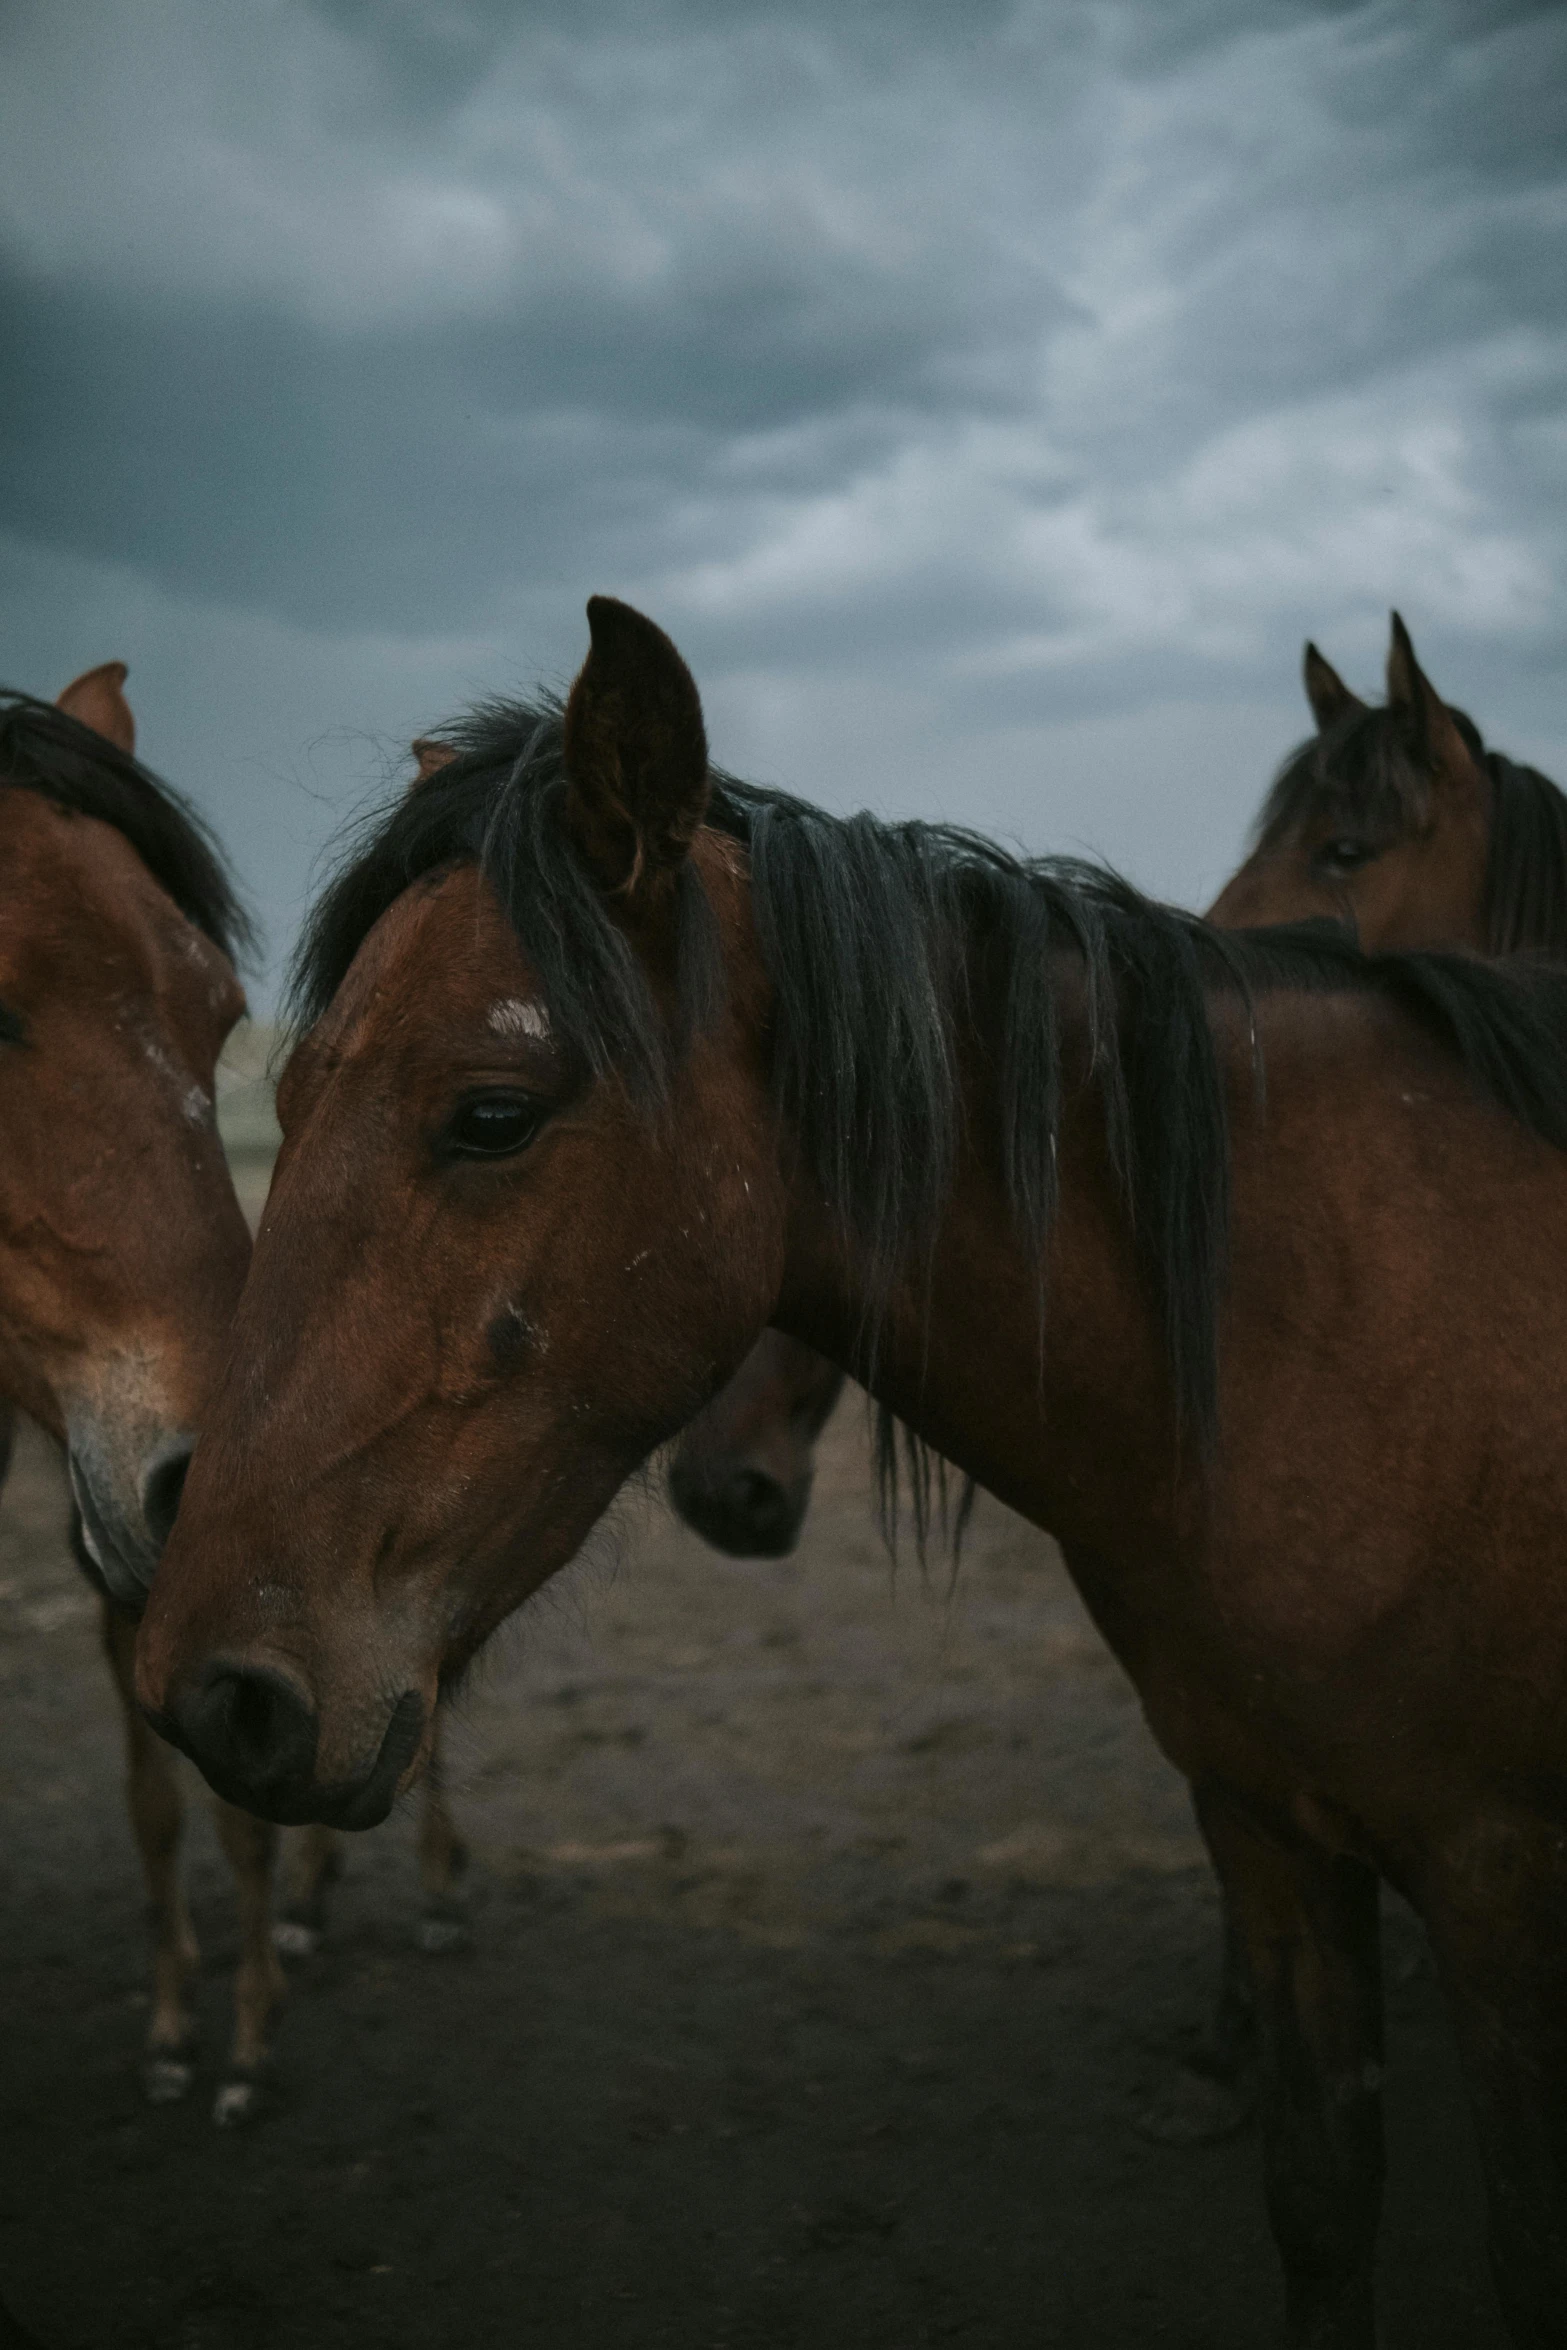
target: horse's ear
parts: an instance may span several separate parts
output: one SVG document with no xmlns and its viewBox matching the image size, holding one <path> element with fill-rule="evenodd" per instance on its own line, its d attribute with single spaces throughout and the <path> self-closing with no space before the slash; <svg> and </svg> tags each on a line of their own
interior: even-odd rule
<svg viewBox="0 0 1567 2350">
<path fill-rule="evenodd" d="M 595 595 L 586 606 L 592 646 L 570 692 L 564 718 L 564 762 L 568 785 L 565 819 L 584 857 L 606 889 L 629 900 L 647 900 L 684 858 L 706 809 L 709 788 L 706 738 L 700 700 L 694 680 L 673 644 L 651 621 L 620 601 Z"/>
<path fill-rule="evenodd" d="M 1319 731 L 1325 731 L 1342 718 L 1364 709 L 1365 705 L 1345 684 L 1337 672 L 1309 639 L 1304 648 L 1303 677 L 1305 692 Z"/>
<path fill-rule="evenodd" d="M 414 740 L 410 747 L 417 762 L 416 772 L 408 787 L 410 793 L 417 791 L 435 774 L 457 757 L 456 746 L 439 738 L 421 737 Z"/>
<path fill-rule="evenodd" d="M 1402 712 L 1413 729 L 1422 754 L 1435 776 L 1472 781 L 1475 763 L 1451 714 L 1418 664 L 1410 636 L 1398 612 L 1391 613 L 1391 631 L 1387 665 L 1388 708 Z"/>
<path fill-rule="evenodd" d="M 111 661 L 80 675 L 57 696 L 56 706 L 68 715 L 91 728 L 127 754 L 133 754 L 135 745 L 135 720 L 122 690 L 129 670 L 123 661 Z"/>
</svg>

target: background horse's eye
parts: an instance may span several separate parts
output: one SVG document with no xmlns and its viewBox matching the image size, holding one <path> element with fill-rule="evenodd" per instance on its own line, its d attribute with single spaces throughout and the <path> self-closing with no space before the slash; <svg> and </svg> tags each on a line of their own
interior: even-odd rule
<svg viewBox="0 0 1567 2350">
<path fill-rule="evenodd" d="M 492 1091 L 468 1097 L 454 1112 L 443 1139 L 447 1155 L 480 1158 L 504 1157 L 522 1150 L 534 1137 L 543 1116 L 539 1104 L 523 1093 Z"/>
<path fill-rule="evenodd" d="M 1328 841 L 1316 851 L 1313 861 L 1320 870 L 1334 876 L 1356 871 L 1372 860 L 1378 852 L 1370 842 L 1352 837 L 1343 837 Z"/>
</svg>

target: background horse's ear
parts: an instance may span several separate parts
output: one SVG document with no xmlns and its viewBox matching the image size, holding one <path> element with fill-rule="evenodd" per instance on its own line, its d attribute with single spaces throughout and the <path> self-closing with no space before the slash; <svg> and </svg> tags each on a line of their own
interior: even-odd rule
<svg viewBox="0 0 1567 2350">
<path fill-rule="evenodd" d="M 645 899 L 685 857 L 709 799 L 707 747 L 700 700 L 694 680 L 674 645 L 651 621 L 620 601 L 595 595 L 587 604 L 592 647 L 569 695 L 564 720 L 564 761 L 568 784 L 566 819 L 581 851 L 605 888 L 628 899 Z"/>
<path fill-rule="evenodd" d="M 72 681 L 57 697 L 56 706 L 66 714 L 93 729 L 127 754 L 135 752 L 135 721 L 122 689 L 129 670 L 123 661 L 112 661 L 90 670 Z"/>
<path fill-rule="evenodd" d="M 1435 776 L 1466 781 L 1475 779 L 1475 763 L 1453 717 L 1418 664 L 1410 636 L 1398 612 L 1391 613 L 1391 635 L 1387 663 L 1388 708 L 1406 713 L 1421 751 Z"/>
<path fill-rule="evenodd" d="M 458 756 L 455 745 L 437 738 L 421 737 L 414 740 L 410 747 L 417 761 L 416 772 L 408 787 L 410 793 L 417 791 L 432 776 Z"/>
<path fill-rule="evenodd" d="M 1363 710 L 1366 706 L 1345 684 L 1337 672 L 1309 639 L 1304 648 L 1303 677 L 1305 691 L 1319 731 L 1323 731 L 1351 713 Z"/>
</svg>

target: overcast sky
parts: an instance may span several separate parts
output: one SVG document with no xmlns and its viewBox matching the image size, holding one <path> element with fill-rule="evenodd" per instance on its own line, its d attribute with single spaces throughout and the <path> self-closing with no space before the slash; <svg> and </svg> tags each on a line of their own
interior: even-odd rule
<svg viewBox="0 0 1567 2350">
<path fill-rule="evenodd" d="M 1297 665 L 1308 632 L 1362 689 L 1379 680 L 1388 606 L 1397 602 L 1436 681 L 1501 744 L 1567 779 L 1567 8 L 1485 0 L 1337 6 L 1282 0 L 520 0 L 8 0 L 0 17 L 0 678 L 49 693 L 99 659 L 127 658 L 144 754 L 211 813 L 282 952 L 333 826 L 386 782 L 400 745 L 478 692 L 567 678 L 585 649 L 584 597 L 613 591 L 666 625 L 698 674 L 718 759 L 836 805 L 951 814 L 1044 847 L 1098 850 L 1161 895 L 1200 902 L 1224 876 L 1272 766 L 1306 725 Z"/>
</svg>

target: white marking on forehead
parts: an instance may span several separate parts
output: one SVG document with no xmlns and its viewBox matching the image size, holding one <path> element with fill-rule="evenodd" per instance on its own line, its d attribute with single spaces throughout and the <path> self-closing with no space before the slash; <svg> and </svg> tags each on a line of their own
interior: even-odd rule
<svg viewBox="0 0 1567 2350">
<path fill-rule="evenodd" d="M 528 999 L 512 998 L 498 1001 L 492 1005 L 487 1019 L 491 1031 L 503 1037 L 525 1037 L 538 1041 L 546 1040 L 550 1033 L 549 1019 L 542 1006 Z"/>
</svg>

